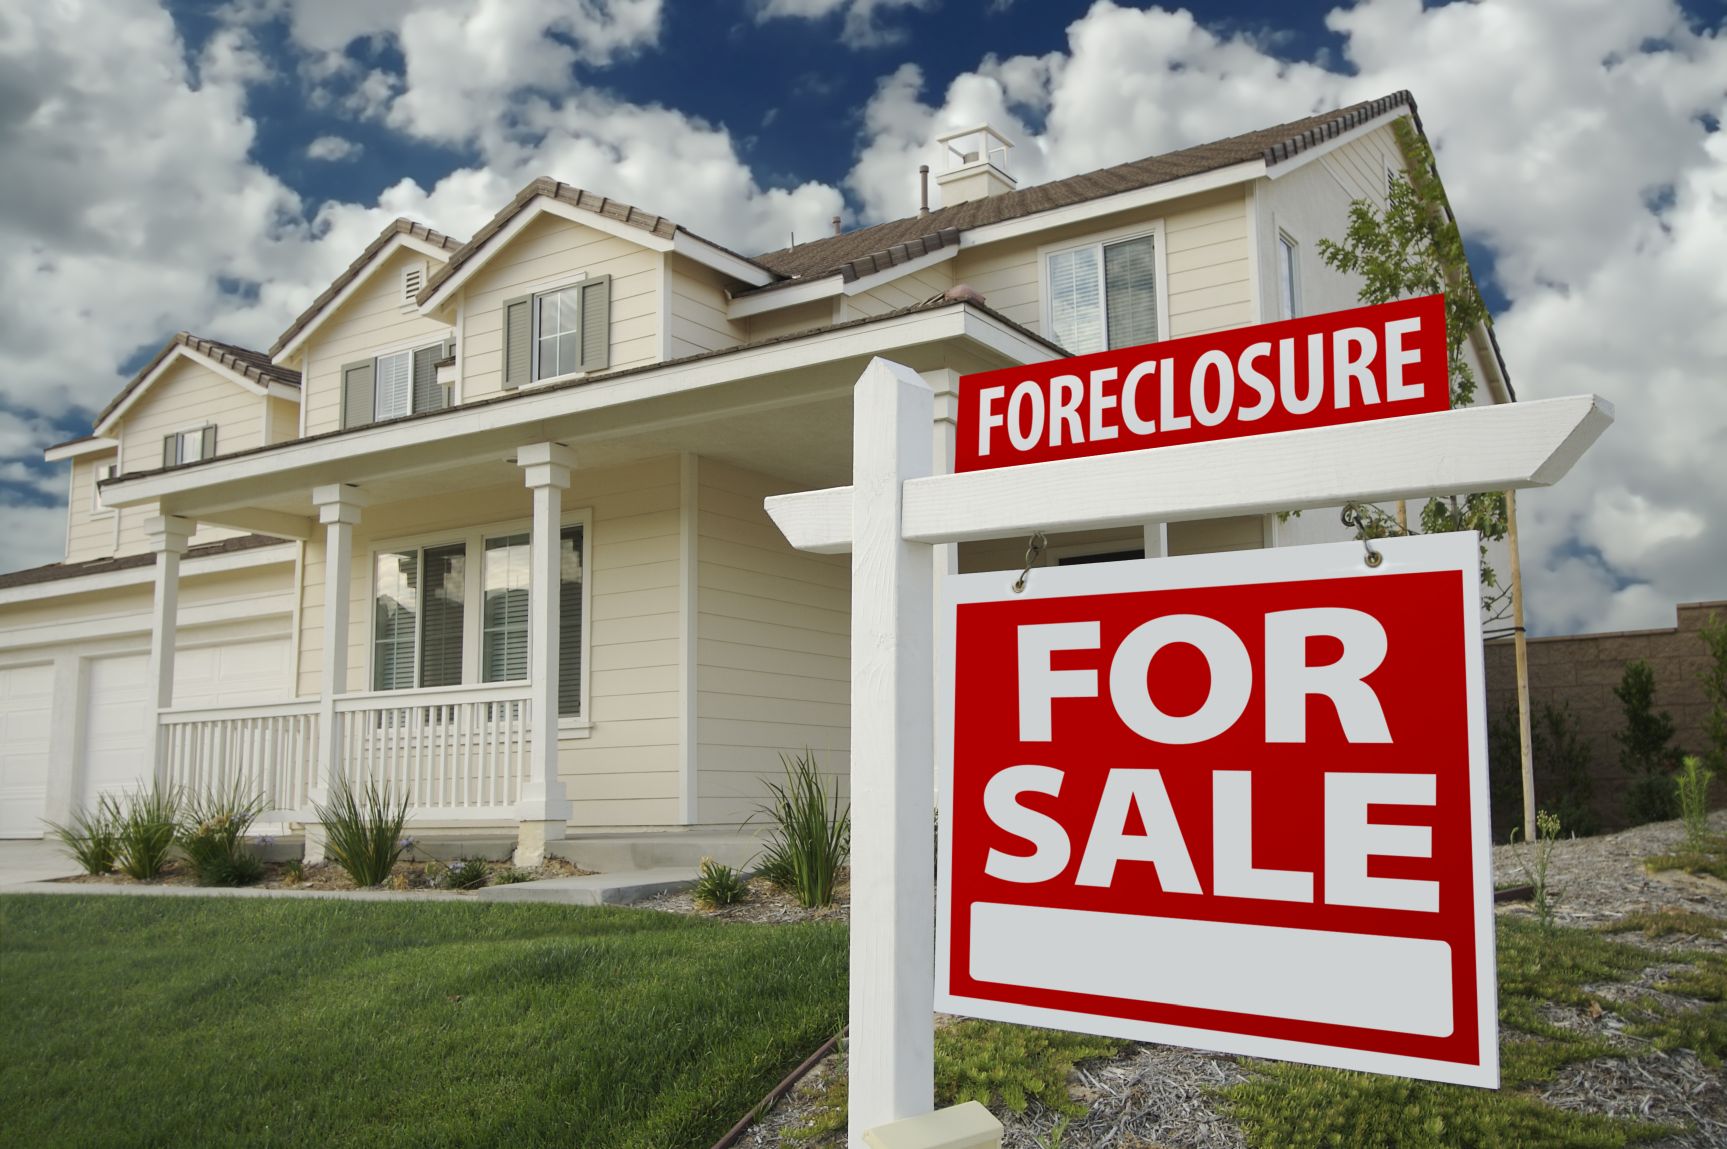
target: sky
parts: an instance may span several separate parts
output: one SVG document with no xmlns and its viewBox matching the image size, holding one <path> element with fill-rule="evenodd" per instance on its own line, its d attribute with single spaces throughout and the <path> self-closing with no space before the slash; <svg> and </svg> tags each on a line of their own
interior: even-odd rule
<svg viewBox="0 0 1727 1149">
<path fill-rule="evenodd" d="M 264 349 L 394 216 L 406 215 L 465 238 L 539 174 L 621 198 L 740 251 L 764 251 L 825 232 L 836 213 L 851 227 L 914 212 L 917 172 L 943 131 L 988 120 L 1016 141 L 1011 168 L 1024 186 L 1262 127 L 1407 87 L 1416 97 L 1520 398 L 1596 392 L 1615 404 L 1618 422 L 1563 483 L 1518 500 L 1530 626 L 1540 634 L 1672 626 L 1674 603 L 1727 597 L 1727 0 L 1367 0 L 1335 5 L 1239 0 L 1190 6 L 1038 0 L 43 0 L 0 7 L 0 571 L 62 558 L 67 466 L 41 463 L 43 447 L 89 432 L 92 415 L 178 329 Z"/>
</svg>

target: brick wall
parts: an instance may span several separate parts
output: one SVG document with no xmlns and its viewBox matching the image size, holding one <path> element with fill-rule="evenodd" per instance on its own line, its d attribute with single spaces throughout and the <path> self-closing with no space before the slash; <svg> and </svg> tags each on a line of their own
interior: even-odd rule
<svg viewBox="0 0 1727 1149">
<path fill-rule="evenodd" d="M 1593 752 L 1592 775 L 1597 806 L 1607 827 L 1624 825 L 1619 797 L 1626 777 L 1619 764 L 1619 746 L 1614 737 L 1623 727 L 1621 706 L 1613 693 L 1626 663 L 1641 659 L 1651 663 L 1655 676 L 1657 709 L 1671 712 L 1676 728 L 1674 744 L 1690 753 L 1708 748 L 1705 723 L 1709 708 L 1699 679 L 1708 659 L 1699 631 L 1713 610 L 1727 617 L 1727 601 L 1681 604 L 1677 609 L 1677 626 L 1668 629 L 1530 639 L 1528 647 L 1531 712 L 1538 715 L 1544 703 L 1569 704 Z M 1485 644 L 1488 710 L 1490 722 L 1509 710 L 1515 714 L 1516 690 L 1514 645 L 1505 638 Z M 1536 790 L 1538 802 L 1542 791 L 1542 763 L 1536 762 Z M 1716 785 L 1716 801 L 1720 803 L 1727 786 Z"/>
</svg>

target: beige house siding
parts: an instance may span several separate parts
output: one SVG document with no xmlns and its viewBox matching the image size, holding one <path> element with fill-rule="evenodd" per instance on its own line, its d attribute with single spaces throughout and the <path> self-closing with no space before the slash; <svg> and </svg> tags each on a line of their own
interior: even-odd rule
<svg viewBox="0 0 1727 1149">
<path fill-rule="evenodd" d="M 562 740 L 561 769 L 576 826 L 607 827 L 674 824 L 678 821 L 679 748 L 678 741 L 678 589 L 679 464 L 675 456 L 612 468 L 575 471 L 562 499 L 566 515 L 585 510 L 592 514 L 589 662 L 592 727 L 588 737 Z M 422 546 L 457 536 L 482 523 L 526 531 L 531 509 L 530 491 L 518 484 L 367 508 L 354 536 L 354 577 L 350 585 L 349 690 L 370 689 L 371 589 L 374 552 L 400 540 Z M 301 697 L 319 696 L 323 645 L 325 553 L 321 540 L 308 544 L 305 563 L 298 682 Z"/>
<path fill-rule="evenodd" d="M 404 247 L 382 262 L 345 303 L 328 316 L 307 343 L 310 370 L 306 371 L 307 359 L 301 359 L 307 436 L 340 430 L 342 389 L 342 366 L 392 352 L 439 342 L 451 333 L 449 325 L 421 317 L 417 311 L 403 306 L 403 271 L 411 264 L 426 265 L 427 256 Z"/>
<path fill-rule="evenodd" d="M 754 315 L 747 319 L 749 340 L 754 342 L 811 331 L 831 325 L 835 315 L 835 299 L 829 298 Z"/>
<path fill-rule="evenodd" d="M 502 307 L 506 301 L 528 293 L 570 285 L 585 276 L 612 275 L 610 307 L 610 365 L 612 369 L 660 361 L 660 254 L 631 242 L 547 213 L 530 223 L 490 260 L 463 288 L 461 329 L 458 338 L 464 342 L 460 394 L 464 402 L 484 398 L 502 392 Z"/>
<path fill-rule="evenodd" d="M 115 462 L 117 454 L 112 451 L 102 455 L 78 457 L 72 460 L 68 499 L 68 531 L 66 551 L 66 562 L 76 563 L 114 555 L 116 543 L 117 512 L 112 510 L 100 513 L 93 512 L 96 475 L 99 469 Z"/>
<path fill-rule="evenodd" d="M 954 285 L 954 259 L 949 259 L 887 281 L 872 288 L 847 297 L 845 318 L 850 319 L 875 316 L 919 304 L 940 295 Z"/>
<path fill-rule="evenodd" d="M 697 692 L 698 822 L 710 824 L 739 823 L 767 797 L 766 782 L 781 778 L 780 754 L 813 750 L 823 772 L 834 777 L 843 792 L 849 788 L 849 700 L 850 604 L 848 556 L 805 555 L 790 548 L 762 510 L 763 497 L 789 488 L 765 476 L 703 458 L 700 464 L 697 525 Z"/>
<path fill-rule="evenodd" d="M 298 426 L 300 414 L 300 406 L 298 402 L 269 395 L 263 401 L 267 406 L 268 420 L 267 429 L 268 433 L 267 442 L 271 445 L 289 441 L 298 437 Z"/>
<path fill-rule="evenodd" d="M 216 446 L 219 455 L 263 445 L 263 408 L 260 396 L 203 365 L 181 357 L 163 373 L 122 417 L 119 436 L 127 473 L 154 470 L 162 465 L 164 436 L 213 424 L 217 427 Z"/>
<path fill-rule="evenodd" d="M 669 271 L 670 291 L 667 303 L 670 357 L 675 358 L 737 346 L 747 340 L 745 326 L 727 318 L 728 299 L 723 278 L 716 272 L 676 254 L 667 253 L 663 258 Z"/>
</svg>

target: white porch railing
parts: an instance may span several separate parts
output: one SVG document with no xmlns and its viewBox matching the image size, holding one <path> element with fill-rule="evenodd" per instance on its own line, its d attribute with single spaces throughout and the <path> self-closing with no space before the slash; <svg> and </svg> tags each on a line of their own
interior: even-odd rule
<svg viewBox="0 0 1727 1149">
<path fill-rule="evenodd" d="M 160 713 L 158 734 L 163 782 L 191 794 L 225 792 L 236 785 L 244 795 L 256 795 L 264 801 L 263 821 L 277 821 L 306 809 L 309 793 L 318 776 L 318 704 L 315 700 L 262 706 L 168 710 Z"/>
<path fill-rule="evenodd" d="M 354 782 L 377 781 L 394 794 L 407 794 L 412 813 L 418 816 L 489 817 L 513 818 L 527 770 L 530 733 L 529 683 L 514 682 L 481 687 L 464 687 L 341 696 L 334 701 L 344 774 Z"/>
</svg>

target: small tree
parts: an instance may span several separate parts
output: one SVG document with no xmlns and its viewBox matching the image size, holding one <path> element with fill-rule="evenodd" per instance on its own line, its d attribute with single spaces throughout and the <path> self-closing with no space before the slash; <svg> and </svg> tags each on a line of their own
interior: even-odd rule
<svg viewBox="0 0 1727 1149">
<path fill-rule="evenodd" d="M 1713 760 L 1715 773 L 1719 775 L 1727 774 L 1727 620 L 1712 610 L 1701 631 L 1701 637 L 1708 651 L 1708 662 L 1700 677 L 1710 709 L 1706 719 L 1706 732 L 1712 746 L 1711 756 Z"/>
<path fill-rule="evenodd" d="M 1470 272 L 1462 238 L 1448 205 L 1427 144 L 1403 120 L 1393 125 L 1407 162 L 1408 178 L 1393 175 L 1383 211 L 1366 199 L 1351 202 L 1348 225 L 1342 243 L 1324 237 L 1318 243 L 1319 256 L 1335 270 L 1362 278 L 1358 299 L 1369 306 L 1404 298 L 1445 293 L 1451 407 L 1469 406 L 1477 384 L 1464 352 L 1470 333 L 1489 317 Z M 1507 505 L 1502 491 L 1428 499 L 1420 514 L 1420 534 L 1476 530 L 1485 542 L 1502 540 L 1508 532 Z M 1382 507 L 1354 503 L 1345 509 L 1345 520 L 1362 540 L 1415 532 Z M 1490 617 L 1498 617 L 1509 606 L 1508 593 L 1500 589 L 1496 573 L 1486 561 L 1484 546 L 1482 568 L 1483 606 Z"/>
<path fill-rule="evenodd" d="M 1638 660 L 1626 664 L 1620 684 L 1613 690 L 1622 705 L 1625 726 L 1615 737 L 1621 746 L 1620 759 L 1629 779 L 1626 797 L 1626 813 L 1634 824 L 1671 819 L 1677 815 L 1676 794 L 1671 776 L 1681 757 L 1681 753 L 1670 745 L 1676 728 L 1669 712 L 1654 710 L 1654 671 L 1646 661 Z"/>
<path fill-rule="evenodd" d="M 1588 836 L 1600 831 L 1600 821 L 1595 808 L 1591 772 L 1593 753 L 1576 714 L 1567 702 L 1557 706 L 1548 701 L 1538 708 L 1532 727 L 1533 758 L 1542 765 L 1542 790 L 1550 809 L 1574 836 Z M 1516 706 L 1511 704 L 1489 724 L 1490 799 L 1495 839 L 1503 840 L 1522 823 L 1521 743 Z"/>
</svg>

